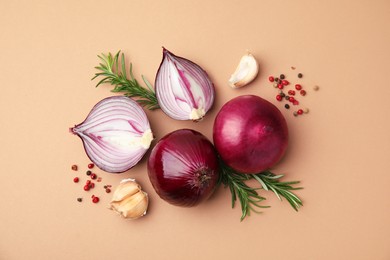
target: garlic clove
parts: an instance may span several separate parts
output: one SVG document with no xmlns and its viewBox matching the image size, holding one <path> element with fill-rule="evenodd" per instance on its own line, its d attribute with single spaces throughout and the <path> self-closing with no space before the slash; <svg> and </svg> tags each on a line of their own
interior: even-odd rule
<svg viewBox="0 0 390 260">
<path fill-rule="evenodd" d="M 122 217 L 126 218 L 135 219 L 141 217 L 145 215 L 148 207 L 148 194 L 142 190 L 141 186 L 133 179 L 123 179 L 114 192 L 112 200 L 110 204 L 110 209 L 121 215 Z"/>
<path fill-rule="evenodd" d="M 129 196 L 131 196 L 138 192 L 141 188 L 139 184 L 133 179 L 129 179 L 131 178 L 122 180 L 116 189 L 113 194 L 113 198 L 112 198 L 111 202 L 120 201 L 124 199 Z"/>
<path fill-rule="evenodd" d="M 234 88 L 239 88 L 244 86 L 248 84 L 253 81 L 256 77 L 258 73 L 258 63 L 254 56 L 252 54 L 248 53 L 242 57 L 235 71 L 231 76 L 228 82 L 231 87 Z"/>
<path fill-rule="evenodd" d="M 132 196 L 128 197 L 122 201 L 120 202 L 114 202 L 112 205 L 112 209 L 125 218 L 135 219 L 144 216 L 146 213 L 148 205 L 148 194 L 142 191 L 140 191 L 138 192 Z"/>
</svg>

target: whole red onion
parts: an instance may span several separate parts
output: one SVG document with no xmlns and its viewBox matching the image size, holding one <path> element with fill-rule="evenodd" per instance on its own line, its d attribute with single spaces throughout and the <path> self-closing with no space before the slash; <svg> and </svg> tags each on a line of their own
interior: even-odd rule
<svg viewBox="0 0 390 260">
<path fill-rule="evenodd" d="M 173 132 L 167 135 L 160 140 L 153 149 L 148 161 L 148 172 L 151 183 L 159 196 L 164 200 L 174 205 L 188 207 L 194 206 L 210 197 L 215 189 L 219 176 L 219 165 L 216 152 L 211 142 L 204 136 L 198 132 L 188 129 L 181 129 Z"/>
<path fill-rule="evenodd" d="M 259 173 L 275 165 L 283 156 L 286 150 L 288 143 L 288 130 L 286 120 L 276 106 L 269 102 L 257 96 L 251 95 L 246 95 L 234 98 L 225 104 L 221 109 L 215 119 L 213 133 L 214 144 L 223 161 L 229 166 L 235 170 L 242 173 Z"/>
</svg>

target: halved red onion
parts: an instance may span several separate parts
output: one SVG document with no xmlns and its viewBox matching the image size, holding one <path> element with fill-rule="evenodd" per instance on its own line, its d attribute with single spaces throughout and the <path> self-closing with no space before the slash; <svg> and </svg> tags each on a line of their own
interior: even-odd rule
<svg viewBox="0 0 390 260">
<path fill-rule="evenodd" d="M 169 116 L 174 119 L 181 120 L 201 120 L 212 106 L 214 101 L 214 87 L 206 72 L 198 65 L 187 59 L 175 55 L 164 48 L 163 51 L 163 58 L 156 76 L 155 89 L 158 102 L 162 110 Z"/>
<path fill-rule="evenodd" d="M 209 198 L 214 191 L 216 187 L 219 176 L 219 166 L 217 154 L 211 142 L 204 136 L 200 133 L 189 129 L 179 129 L 167 135 L 160 140 L 153 149 L 148 160 L 148 174 L 151 182 L 155 190 L 160 197 L 166 201 L 174 205 L 188 207 L 194 206 Z"/>
<path fill-rule="evenodd" d="M 114 173 L 120 173 L 126 171 L 134 166 L 139 162 L 150 146 L 153 136 L 147 116 L 141 107 L 133 100 L 127 97 L 121 96 L 112 96 L 104 99 L 97 103 L 83 122 L 70 129 L 71 133 L 78 135 L 82 140 L 86 153 L 93 163 L 101 169 L 107 172 Z"/>
</svg>

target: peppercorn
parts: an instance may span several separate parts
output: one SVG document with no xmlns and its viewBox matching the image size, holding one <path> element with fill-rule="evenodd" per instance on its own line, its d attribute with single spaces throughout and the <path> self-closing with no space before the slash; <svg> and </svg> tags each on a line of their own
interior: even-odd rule
<svg viewBox="0 0 390 260">
<path fill-rule="evenodd" d="M 98 176 L 94 173 L 93 173 L 90 175 L 91 179 L 96 179 L 97 177 Z"/>
<path fill-rule="evenodd" d="M 274 82 L 274 77 L 273 76 L 269 76 L 269 78 L 268 78 L 270 82 Z"/>
<path fill-rule="evenodd" d="M 273 87 L 277 88 L 278 87 L 278 83 L 274 82 L 273 85 Z"/>
<path fill-rule="evenodd" d="M 89 185 L 85 185 L 84 188 L 85 191 L 89 191 L 90 190 L 90 186 Z"/>
<path fill-rule="evenodd" d="M 286 86 L 289 85 L 289 81 L 285 80 L 282 80 L 282 84 Z"/>
<path fill-rule="evenodd" d="M 284 97 L 286 100 L 289 100 L 290 97 L 287 95 Z"/>
<path fill-rule="evenodd" d="M 297 112 L 293 112 L 294 117 L 295 116 L 298 116 Z"/>
<path fill-rule="evenodd" d="M 303 74 L 302 73 L 298 73 L 297 77 L 298 75 L 298 78 L 302 78 L 303 76 Z"/>
<path fill-rule="evenodd" d="M 303 97 L 304 96 L 306 95 L 306 91 L 305 90 L 301 90 L 300 93 Z"/>
<path fill-rule="evenodd" d="M 319 90 L 319 86 L 315 85 L 313 88 L 313 90 L 318 91 Z"/>
<path fill-rule="evenodd" d="M 294 97 L 289 97 L 289 101 L 292 102 L 296 101 L 295 100 Z"/>
<path fill-rule="evenodd" d="M 97 197 L 93 195 L 92 198 L 92 202 L 94 203 L 98 203 L 99 201 L 99 197 Z"/>
<path fill-rule="evenodd" d="M 111 191 L 111 189 L 107 188 L 105 189 L 106 193 L 110 193 Z"/>
<path fill-rule="evenodd" d="M 87 177 L 88 176 L 90 176 L 92 172 L 89 170 L 86 172 Z"/>
<path fill-rule="evenodd" d="M 293 105 L 299 105 L 299 102 L 296 100 L 294 100 L 293 103 Z"/>
<path fill-rule="evenodd" d="M 282 99 L 281 95 L 277 95 L 276 98 L 276 100 L 281 101 Z"/>
<path fill-rule="evenodd" d="M 285 79 L 285 75 L 284 74 L 280 74 L 280 79 L 283 79 L 281 80 Z"/>
<path fill-rule="evenodd" d="M 289 89 L 288 94 L 294 96 L 295 95 L 295 91 L 294 90 L 290 90 Z"/>
<path fill-rule="evenodd" d="M 277 82 L 279 82 L 279 78 L 275 77 L 277 78 L 274 78 L 275 82 L 279 83 Z"/>
<path fill-rule="evenodd" d="M 297 112 L 298 115 L 302 115 L 303 114 L 303 110 L 301 109 L 300 108 Z"/>
<path fill-rule="evenodd" d="M 82 198 L 77 198 L 78 203 L 79 202 L 82 202 Z"/>
<path fill-rule="evenodd" d="M 296 90 L 301 90 L 302 88 L 303 87 L 299 84 L 296 84 L 295 87 Z"/>
<path fill-rule="evenodd" d="M 309 113 L 309 109 L 308 108 L 304 108 L 303 111 L 305 114 Z"/>
<path fill-rule="evenodd" d="M 276 86 L 280 89 L 283 89 L 284 87 L 284 85 L 283 84 L 279 84 Z"/>
<path fill-rule="evenodd" d="M 79 178 L 77 177 L 76 177 L 72 180 L 76 183 L 80 182 L 79 181 Z"/>
<path fill-rule="evenodd" d="M 288 109 L 290 108 L 289 104 L 285 104 L 285 108 Z"/>
<path fill-rule="evenodd" d="M 93 165 L 95 164 L 91 163 L 89 165 L 88 163 L 88 168 L 91 169 L 95 166 Z"/>
<path fill-rule="evenodd" d="M 285 93 L 281 91 L 280 92 L 279 94 L 282 98 L 285 97 Z"/>
<path fill-rule="evenodd" d="M 78 170 L 78 166 L 76 165 L 72 165 L 71 168 L 71 170 L 76 171 Z"/>
</svg>

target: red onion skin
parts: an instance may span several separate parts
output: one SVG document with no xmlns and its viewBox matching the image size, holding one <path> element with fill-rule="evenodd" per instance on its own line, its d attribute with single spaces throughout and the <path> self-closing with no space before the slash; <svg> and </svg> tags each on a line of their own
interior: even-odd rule
<svg viewBox="0 0 390 260">
<path fill-rule="evenodd" d="M 286 120 L 278 108 L 266 100 L 254 95 L 246 95 L 237 97 L 231 100 L 224 105 L 219 112 L 214 122 L 213 137 L 215 147 L 224 162 L 233 169 L 241 173 L 259 173 L 275 165 L 284 155 L 288 145 L 288 130 Z"/>
<path fill-rule="evenodd" d="M 148 160 L 148 175 L 153 186 L 158 195 L 164 200 L 171 204 L 179 206 L 188 207 L 196 206 L 203 201 L 208 199 L 214 191 L 219 177 L 219 165 L 216 152 L 212 144 L 208 139 L 198 132 L 188 129 L 179 129 L 167 135 L 160 140 L 153 149 Z"/>
</svg>

